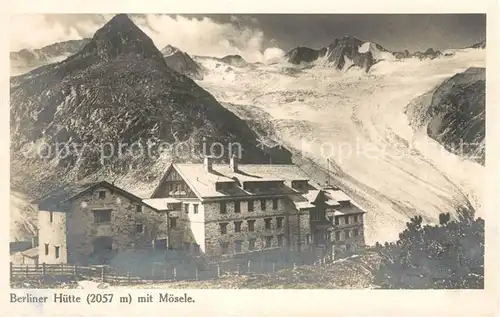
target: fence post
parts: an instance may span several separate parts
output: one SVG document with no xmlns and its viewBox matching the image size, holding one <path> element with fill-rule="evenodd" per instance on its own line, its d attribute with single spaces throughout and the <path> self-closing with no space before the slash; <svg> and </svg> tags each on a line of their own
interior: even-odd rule
<svg viewBox="0 0 500 317">
<path fill-rule="evenodd" d="M 46 264 L 44 261 L 42 264 L 42 275 L 45 276 L 46 274 Z"/>
<path fill-rule="evenodd" d="M 10 278 L 12 279 L 14 274 L 13 273 L 13 262 L 10 262 Z"/>
<path fill-rule="evenodd" d="M 238 263 L 236 268 L 237 272 L 237 275 L 240 275 L 240 264 Z"/>
<path fill-rule="evenodd" d="M 247 273 L 250 273 L 251 271 L 251 262 L 252 261 L 248 260 L 247 265 Z"/>
<path fill-rule="evenodd" d="M 153 264 L 152 271 L 152 279 L 155 280 L 155 267 Z"/>
<path fill-rule="evenodd" d="M 30 276 L 29 275 L 29 267 L 30 266 L 26 265 L 25 270 L 26 277 Z"/>
<path fill-rule="evenodd" d="M 64 271 L 64 264 L 62 263 L 60 263 L 61 273 L 61 275 Z"/>
<path fill-rule="evenodd" d="M 128 269 L 127 274 L 127 283 L 130 284 L 131 280 L 130 272 Z"/>
<path fill-rule="evenodd" d="M 198 267 L 195 267 L 195 272 L 196 280 L 198 281 L 199 280 L 199 276 Z"/>
<path fill-rule="evenodd" d="M 273 262 L 272 269 L 273 272 L 276 272 L 276 264 L 277 263 Z"/>
<path fill-rule="evenodd" d="M 293 270 L 297 269 L 296 268 L 296 264 L 297 263 L 293 262 Z"/>
<path fill-rule="evenodd" d="M 177 276 L 176 271 L 176 267 L 174 267 L 173 272 L 173 279 L 176 280 L 176 274 Z"/>
<path fill-rule="evenodd" d="M 73 268 L 73 274 L 75 278 L 77 277 L 78 269 L 77 270 L 77 265 L 74 265 Z"/>
<path fill-rule="evenodd" d="M 101 268 L 101 281 L 104 282 L 105 282 L 105 269 L 103 265 Z"/>
<path fill-rule="evenodd" d="M 221 273 L 220 269 L 220 265 L 218 263 L 217 266 L 217 277 L 220 277 Z"/>
</svg>

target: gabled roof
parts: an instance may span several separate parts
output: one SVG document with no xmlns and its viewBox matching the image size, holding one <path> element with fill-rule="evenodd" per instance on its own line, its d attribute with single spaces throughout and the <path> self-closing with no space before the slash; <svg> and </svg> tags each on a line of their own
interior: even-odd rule
<svg viewBox="0 0 500 317">
<path fill-rule="evenodd" d="M 254 164 L 239 164 L 235 173 L 228 164 L 213 164 L 211 172 L 206 171 L 203 164 L 182 164 L 174 163 L 172 166 L 186 182 L 197 196 L 201 199 L 206 198 L 211 198 L 224 197 L 229 195 L 236 196 L 252 195 L 252 193 L 239 188 L 233 189 L 231 193 L 216 190 L 216 182 L 237 182 L 241 184 L 247 182 L 261 182 L 265 181 L 272 182 L 280 181 L 284 182 L 286 186 L 291 186 L 291 182 L 295 180 L 304 180 L 308 181 L 309 177 L 296 165 Z M 288 191 L 281 190 L 274 194 L 293 194 L 297 192 L 288 188 Z M 168 168 L 167 173 L 172 169 Z"/>
<path fill-rule="evenodd" d="M 39 209 L 47 209 L 45 210 L 57 209 L 60 205 L 73 200 L 89 192 L 98 188 L 103 187 L 115 192 L 135 202 L 145 204 L 142 199 L 129 192 L 106 181 L 99 181 L 101 182 L 79 183 L 72 185 L 64 186 L 57 189 L 42 197 L 31 202 L 33 204 L 37 204 Z M 158 209 L 148 205 L 150 207 L 155 210 Z"/>
<path fill-rule="evenodd" d="M 176 204 L 181 203 L 181 201 L 177 199 L 168 197 L 170 198 L 158 198 L 144 199 L 143 202 L 149 206 L 159 211 L 163 211 L 168 210 L 169 204 Z"/>
</svg>

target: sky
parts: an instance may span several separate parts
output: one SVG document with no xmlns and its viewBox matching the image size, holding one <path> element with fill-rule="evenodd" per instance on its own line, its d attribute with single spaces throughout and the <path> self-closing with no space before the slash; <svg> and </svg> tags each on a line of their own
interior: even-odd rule
<svg viewBox="0 0 500 317">
<path fill-rule="evenodd" d="M 379 44 L 392 51 L 415 50 L 425 51 L 429 47 L 440 50 L 465 47 L 485 39 L 486 27 L 486 15 L 482 14 L 314 14 L 278 14 L 242 15 L 170 15 L 149 14 L 131 16 L 135 23 L 147 34 L 151 37 L 159 49 L 169 44 L 193 55 L 204 55 L 221 57 L 230 54 L 239 54 L 249 61 L 263 61 L 274 58 L 295 47 L 300 46 L 319 48 L 329 45 L 335 38 L 350 35 Z M 95 31 L 110 19 L 113 15 L 79 14 L 33 14 L 11 16 L 10 40 L 11 52 L 26 48 L 39 48 L 56 42 L 87 37 L 91 37 Z"/>
</svg>

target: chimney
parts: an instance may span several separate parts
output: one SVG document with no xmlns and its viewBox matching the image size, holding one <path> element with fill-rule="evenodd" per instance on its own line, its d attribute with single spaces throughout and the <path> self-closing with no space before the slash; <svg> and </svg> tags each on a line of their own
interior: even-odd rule
<svg viewBox="0 0 500 317">
<path fill-rule="evenodd" d="M 207 172 L 212 172 L 213 158 L 209 156 L 205 156 L 204 159 L 204 167 Z"/>
<path fill-rule="evenodd" d="M 233 172 L 237 172 L 238 170 L 238 158 L 234 153 L 230 159 L 230 165 L 231 169 Z"/>
</svg>

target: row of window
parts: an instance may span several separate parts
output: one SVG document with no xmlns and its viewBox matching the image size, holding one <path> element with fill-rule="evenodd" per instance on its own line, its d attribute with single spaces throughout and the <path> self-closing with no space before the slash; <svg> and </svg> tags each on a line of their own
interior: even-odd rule
<svg viewBox="0 0 500 317">
<path fill-rule="evenodd" d="M 360 235 L 359 229 L 353 229 L 351 230 L 344 230 L 336 231 L 335 234 L 335 240 L 338 241 L 343 241 L 352 237 L 356 237 Z"/>
<path fill-rule="evenodd" d="M 198 214 L 198 204 L 192 204 L 193 206 L 193 212 L 194 214 Z M 189 204 L 184 204 L 184 210 L 187 215 L 189 212 Z"/>
<path fill-rule="evenodd" d="M 248 232 L 254 232 L 255 230 L 255 225 L 256 219 L 246 220 L 247 224 Z M 265 230 L 270 230 L 272 227 L 272 222 L 273 218 L 264 218 L 264 226 Z M 222 235 L 227 234 L 227 228 L 229 223 L 227 222 L 221 222 L 223 223 L 219 223 L 220 228 L 220 232 Z M 234 232 L 238 233 L 241 232 L 242 225 L 243 221 L 234 221 Z M 284 217 L 276 217 L 276 228 L 279 229 L 283 228 L 283 223 Z"/>
<path fill-rule="evenodd" d="M 60 254 L 60 247 L 58 246 L 54 246 L 55 257 L 56 259 L 59 258 Z M 49 254 L 49 244 L 44 244 L 44 253 L 47 257 Z"/>
<path fill-rule="evenodd" d="M 244 240 L 235 240 L 234 243 L 234 253 L 239 253 L 243 252 L 243 246 L 245 242 Z M 274 236 L 265 236 L 263 239 L 263 248 L 272 248 Z M 222 254 L 229 254 L 229 246 L 230 246 L 229 242 L 221 242 L 220 245 Z M 253 238 L 248 240 L 247 239 L 248 245 L 248 251 L 256 250 L 256 243 L 257 239 Z M 277 235 L 276 238 L 277 242 L 276 247 L 280 247 L 284 245 L 284 235 Z"/>
<path fill-rule="evenodd" d="M 253 212 L 255 209 L 255 204 L 256 200 L 247 200 L 247 208 L 248 212 Z M 226 214 L 227 212 L 227 202 L 220 202 L 220 213 L 222 214 Z M 234 212 L 236 213 L 240 213 L 241 211 L 241 202 L 239 201 L 234 201 Z M 266 211 L 267 207 L 267 200 L 265 199 L 260 199 L 260 207 L 261 211 Z M 278 199 L 273 197 L 272 202 L 272 207 L 273 211 L 278 209 Z"/>
<path fill-rule="evenodd" d="M 352 216 L 347 215 L 346 216 L 328 217 L 328 218 L 331 223 L 335 222 L 335 225 L 344 225 L 361 223 L 362 221 L 362 215 L 350 215 Z M 340 220 L 343 219 L 343 221 Z"/>
</svg>

